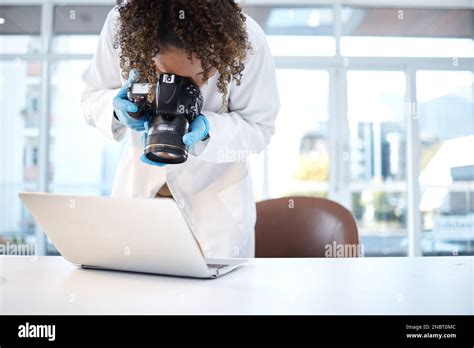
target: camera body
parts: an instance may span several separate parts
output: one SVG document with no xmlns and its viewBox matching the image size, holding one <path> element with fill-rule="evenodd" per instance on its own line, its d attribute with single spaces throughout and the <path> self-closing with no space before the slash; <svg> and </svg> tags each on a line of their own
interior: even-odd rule
<svg viewBox="0 0 474 348">
<path fill-rule="evenodd" d="M 183 135 L 187 133 L 191 122 L 200 114 L 203 104 L 202 94 L 198 86 L 188 78 L 172 74 L 161 74 L 156 86 L 154 100 L 150 103 L 148 99 L 150 84 L 141 82 L 131 83 L 127 93 L 127 98 L 138 106 L 138 112 L 129 114 L 135 118 L 141 118 L 148 114 L 152 114 L 149 121 L 144 153 L 150 161 L 171 164 L 184 163 L 188 157 L 188 150 L 182 139 Z"/>
</svg>

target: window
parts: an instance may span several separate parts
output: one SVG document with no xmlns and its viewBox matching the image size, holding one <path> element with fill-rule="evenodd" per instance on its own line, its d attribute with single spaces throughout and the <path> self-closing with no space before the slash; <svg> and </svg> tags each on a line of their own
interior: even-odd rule
<svg viewBox="0 0 474 348">
<path fill-rule="evenodd" d="M 335 40 L 333 36 L 333 13 L 331 8 L 319 7 L 279 7 L 257 6 L 243 6 L 244 12 L 256 20 L 266 33 L 268 42 L 274 56 L 331 56 L 335 54 Z"/>
<path fill-rule="evenodd" d="M 357 220 L 365 247 L 365 254 L 405 254 L 403 242 L 406 237 L 406 171 L 405 154 L 406 146 L 404 116 L 403 110 L 406 91 L 406 80 L 404 72 L 394 71 L 349 71 L 347 75 L 348 95 L 348 118 L 350 129 L 352 210 Z"/>
<path fill-rule="evenodd" d="M 81 74 L 71 74 L 71 71 L 83 72 L 89 64 L 89 60 L 70 60 L 68 61 L 61 61 L 53 65 L 52 90 L 51 104 L 52 108 L 52 124 L 50 145 L 52 169 L 51 178 L 51 188 L 53 192 L 65 194 L 100 195 L 110 195 L 115 171 L 121 152 L 126 141 L 119 143 L 108 140 L 96 129 L 87 125 L 82 115 L 81 100 L 82 87 Z"/>
<path fill-rule="evenodd" d="M 37 95 L 39 88 L 39 70 L 31 69 L 31 65 L 37 66 L 38 62 L 0 61 L 0 74 L 2 78 L 0 82 L 0 205 L 0 243 L 7 238 L 22 242 L 29 242 L 34 241 L 35 224 L 31 216 L 22 205 L 18 197 L 18 191 L 34 191 L 37 187 L 38 169 L 37 150 L 39 145 L 38 138 L 39 131 L 37 126 L 38 112 L 28 104 L 28 99 L 31 94 Z M 30 74 L 34 70 L 38 74 Z"/>
<path fill-rule="evenodd" d="M 259 23 L 265 32 L 276 63 L 281 109 L 271 143 L 264 153 L 250 157 L 255 200 L 294 195 L 327 197 L 349 207 L 357 221 L 366 256 L 407 255 L 407 250 L 422 250 L 424 255 L 451 255 L 474 254 L 474 159 L 472 155 L 474 128 L 473 91 L 474 52 L 473 45 L 474 11 L 462 1 L 452 0 L 450 8 L 396 7 L 396 1 L 374 3 L 377 7 L 357 6 L 353 0 L 350 7 L 321 0 L 318 4 L 272 6 L 263 1 L 241 2 L 245 12 Z M 41 240 L 42 234 L 18 199 L 18 192 L 36 190 L 44 185 L 43 176 L 49 179 L 49 190 L 58 193 L 109 195 L 117 164 L 126 142 L 118 143 L 107 140 L 96 130 L 84 122 L 80 104 L 82 86 L 81 75 L 94 53 L 106 16 L 114 4 L 66 0 L 41 0 L 14 6 L 0 5 L 0 205 L 0 244 L 6 240 Z M 419 158 L 420 173 L 410 170 L 409 156 Z M 421 235 L 421 245 L 408 249 L 409 236 Z M 52 33 L 42 31 L 42 14 L 51 21 Z M 419 192 L 410 192 L 407 183 L 419 182 Z M 47 81 L 42 81 L 41 71 L 50 71 Z M 50 135 L 48 144 L 39 141 L 44 134 Z M 45 150 L 49 150 L 49 165 L 44 163 Z M 50 129 L 41 129 L 48 117 L 50 121 Z M 407 132 L 407 127 L 414 124 L 416 132 Z M 419 206 L 409 204 L 419 196 Z M 43 42 L 50 42 L 52 47 L 43 47 Z"/>
<path fill-rule="evenodd" d="M 41 40 L 40 36 L 41 22 L 41 6 L 0 6 L 0 53 L 7 54 L 39 53 L 41 50 Z"/>
<path fill-rule="evenodd" d="M 345 7 L 342 14 L 343 28 L 343 36 L 341 40 L 341 52 L 343 56 L 408 57 L 474 57 L 473 34 L 473 10 L 429 9 L 388 9 Z"/>
<path fill-rule="evenodd" d="M 420 173 L 421 197 L 420 208 L 422 215 L 422 246 L 426 255 L 453 254 L 469 254 L 474 252 L 474 151 L 474 128 L 473 85 L 472 71 L 417 71 L 417 93 L 420 129 L 421 153 Z"/>
<path fill-rule="evenodd" d="M 268 148 L 269 182 L 269 197 L 276 197 L 292 195 L 326 196 L 329 173 L 329 151 L 327 142 L 328 130 L 327 124 L 329 116 L 328 108 L 329 82 L 329 73 L 325 71 L 283 69 L 277 71 L 277 79 L 281 102 L 281 108 L 276 127 L 276 131 Z"/>
<path fill-rule="evenodd" d="M 94 54 L 96 48 L 100 33 L 108 13 L 112 8 L 112 6 L 55 6 L 54 11 L 54 33 L 53 48 L 55 52 L 61 53 Z"/>
</svg>

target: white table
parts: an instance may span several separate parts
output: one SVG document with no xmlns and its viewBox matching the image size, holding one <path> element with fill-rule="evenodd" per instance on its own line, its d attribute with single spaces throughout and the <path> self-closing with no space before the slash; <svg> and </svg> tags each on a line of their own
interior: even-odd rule
<svg viewBox="0 0 474 348">
<path fill-rule="evenodd" d="M 410 314 L 474 314 L 474 257 L 367 258 L 351 259 L 254 259 L 247 265 L 219 279 L 205 280 L 109 271 L 87 270 L 71 265 L 61 257 L 38 257 L 0 256 L 0 314 Z"/>
</svg>

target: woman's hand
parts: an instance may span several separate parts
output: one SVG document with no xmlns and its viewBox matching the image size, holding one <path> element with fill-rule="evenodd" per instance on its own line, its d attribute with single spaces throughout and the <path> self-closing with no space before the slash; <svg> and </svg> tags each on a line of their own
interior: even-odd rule
<svg viewBox="0 0 474 348">
<path fill-rule="evenodd" d="M 119 91 L 117 95 L 113 100 L 113 104 L 114 112 L 118 121 L 124 125 L 136 131 L 145 131 L 144 123 L 148 120 L 149 116 L 138 119 L 132 117 L 127 113 L 132 112 L 137 112 L 139 107 L 127 99 L 127 92 L 129 87 L 131 83 L 136 81 L 140 78 L 140 74 L 136 69 L 132 69 L 129 74 L 129 78 L 127 82 Z"/>
<path fill-rule="evenodd" d="M 188 146 L 189 148 L 193 147 L 198 143 L 208 137 L 209 133 L 209 124 L 205 116 L 201 114 L 193 120 L 193 121 L 190 125 L 190 131 L 184 135 L 182 139 L 184 144 Z"/>
</svg>

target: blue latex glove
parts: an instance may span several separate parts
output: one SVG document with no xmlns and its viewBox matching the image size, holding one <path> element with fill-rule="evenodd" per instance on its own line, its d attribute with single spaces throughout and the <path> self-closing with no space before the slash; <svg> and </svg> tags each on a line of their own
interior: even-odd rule
<svg viewBox="0 0 474 348">
<path fill-rule="evenodd" d="M 189 132 L 184 135 L 182 139 L 184 144 L 188 146 L 188 148 L 192 148 L 201 141 L 205 139 L 209 134 L 209 125 L 208 121 L 205 116 L 201 114 L 193 120 L 193 121 L 190 125 Z"/>
<path fill-rule="evenodd" d="M 124 125 L 136 131 L 145 131 L 144 122 L 148 120 L 149 116 L 146 116 L 140 119 L 136 119 L 130 116 L 127 112 L 137 112 L 139 107 L 127 99 L 127 91 L 131 83 L 139 80 L 140 74 L 137 69 L 132 69 L 129 74 L 129 78 L 127 82 L 119 91 L 117 95 L 113 100 L 113 107 L 116 115 L 120 122 Z"/>
<path fill-rule="evenodd" d="M 184 144 L 188 147 L 188 149 L 193 147 L 198 143 L 203 140 L 208 136 L 209 132 L 209 125 L 207 120 L 205 116 L 201 114 L 197 117 L 194 120 L 190 125 L 189 132 L 184 135 L 182 139 Z M 150 161 L 143 153 L 140 159 L 142 162 L 151 165 L 162 167 L 168 164 L 158 162 Z M 145 133 L 143 134 L 142 139 L 143 144 L 145 144 L 147 136 L 148 128 L 148 121 L 145 121 L 144 125 L 145 129 Z"/>
</svg>

